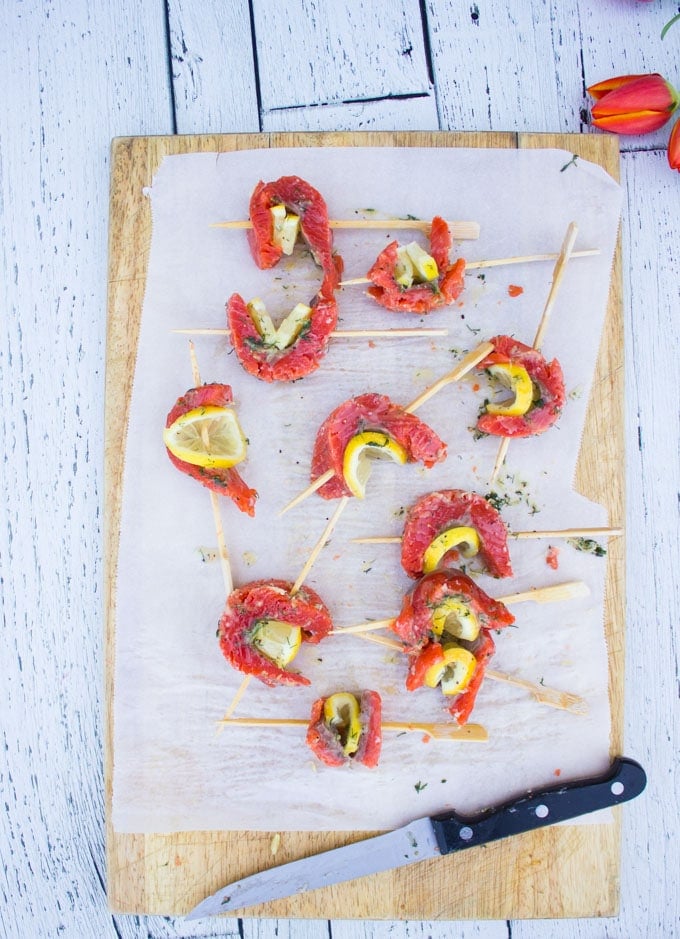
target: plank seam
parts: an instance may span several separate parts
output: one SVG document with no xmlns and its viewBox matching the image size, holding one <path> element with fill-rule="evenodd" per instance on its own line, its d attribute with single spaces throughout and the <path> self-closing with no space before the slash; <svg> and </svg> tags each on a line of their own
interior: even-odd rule
<svg viewBox="0 0 680 939">
<path fill-rule="evenodd" d="M 176 100 L 174 82 L 174 76 L 172 62 L 172 48 L 170 18 L 169 0 L 166 0 L 164 7 L 164 26 L 166 46 L 166 50 L 167 70 L 170 100 L 172 134 L 176 135 L 178 131 Z"/>
<path fill-rule="evenodd" d="M 312 108 L 317 108 L 348 105 L 373 103 L 385 101 L 408 100 L 427 98 L 431 96 L 429 91 L 421 92 L 399 93 L 371 97 L 329 101 L 319 102 L 311 102 L 292 105 L 288 105 L 266 109 L 265 113 L 269 114 L 273 113 Z"/>
<path fill-rule="evenodd" d="M 258 129 L 260 133 L 263 131 L 263 113 L 261 87 L 256 35 L 255 18 L 253 4 L 253 0 L 249 0 L 248 4 L 250 25 L 254 75 L 257 113 L 258 115 Z"/>
</svg>

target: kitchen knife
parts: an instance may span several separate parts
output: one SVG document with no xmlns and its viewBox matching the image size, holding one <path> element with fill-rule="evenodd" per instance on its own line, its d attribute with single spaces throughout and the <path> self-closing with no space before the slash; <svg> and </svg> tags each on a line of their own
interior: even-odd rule
<svg viewBox="0 0 680 939">
<path fill-rule="evenodd" d="M 633 799 L 645 789 L 646 777 L 643 767 L 631 759 L 617 758 L 604 776 L 557 785 L 519 798 L 475 816 L 467 817 L 452 812 L 418 819 L 399 829 L 325 852 L 265 870 L 225 886 L 196 906 L 185 918 L 193 919 L 220 914 L 384 871 L 561 822 Z"/>
</svg>

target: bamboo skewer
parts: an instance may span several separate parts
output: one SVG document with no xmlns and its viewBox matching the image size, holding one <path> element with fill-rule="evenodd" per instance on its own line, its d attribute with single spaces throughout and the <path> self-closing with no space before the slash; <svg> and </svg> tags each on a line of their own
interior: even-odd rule
<svg viewBox="0 0 680 939">
<path fill-rule="evenodd" d="M 531 693 L 539 703 L 559 709 L 582 715 L 588 713 L 588 706 L 584 699 L 572 693 L 562 691 L 541 685 L 522 678 L 495 670 L 487 669 L 485 673 L 485 678 L 523 688 Z M 405 648 L 399 641 L 366 633 L 358 633 L 360 638 L 403 653 Z M 344 630 L 332 631 L 334 635 L 352 631 L 351 627 Z"/>
<path fill-rule="evenodd" d="M 493 670 L 487 669 L 485 673 L 485 677 L 522 688 L 530 692 L 538 702 L 559 709 L 569 711 L 576 714 L 583 715 L 588 714 L 588 705 L 584 699 L 572 693 L 558 690 L 515 676 Z"/>
<path fill-rule="evenodd" d="M 219 502 L 217 494 L 211 490 L 209 491 L 217 538 L 218 550 L 225 587 L 228 596 L 233 590 L 233 581 L 228 550 L 225 541 Z M 194 387 L 201 387 L 201 377 L 193 342 L 189 341 L 189 351 Z M 208 441 L 204 435 L 204 442 L 207 446 Z"/>
<path fill-rule="evenodd" d="M 366 338 L 407 338 L 430 337 L 441 337 L 448 336 L 449 330 L 445 328 L 389 328 L 387 329 L 359 329 L 337 330 L 331 332 L 329 337 L 341 339 Z M 226 328 L 214 328 L 199 327 L 193 328 L 172 329 L 171 333 L 190 335 L 230 335 L 230 330 Z"/>
<path fill-rule="evenodd" d="M 506 532 L 508 537 L 518 540 L 551 538 L 556 539 L 591 538 L 600 537 L 617 537 L 623 534 L 623 528 L 593 527 L 589 528 L 577 528 L 544 530 L 510 531 Z M 352 544 L 399 544 L 403 541 L 401 536 L 368 536 L 350 539 Z"/>
<path fill-rule="evenodd" d="M 452 723 L 433 723 L 416 721 L 412 722 L 382 722 L 381 730 L 400 733 L 415 732 L 425 734 L 436 740 L 453 740 L 475 742 L 484 742 L 488 740 L 488 733 L 482 725 L 476 724 L 467 724 L 461 727 Z M 307 727 L 309 722 L 302 719 L 270 718 L 249 718 L 241 718 L 223 719 L 217 723 L 224 726 L 241 727 Z"/>
<path fill-rule="evenodd" d="M 333 219 L 329 220 L 329 228 L 339 230 L 347 229 L 386 230 L 418 230 L 429 233 L 431 226 L 431 220 L 407 219 L 358 219 L 341 220 Z M 479 238 L 480 228 L 479 223 L 472 221 L 447 221 L 453 240 L 475 240 Z M 234 220 L 214 223 L 208 227 L 238 230 L 247 230 L 252 228 L 251 220 Z"/>
<path fill-rule="evenodd" d="M 578 228 L 575 222 L 570 222 L 562 246 L 554 267 L 551 287 L 542 313 L 532 345 L 535 350 L 540 350 L 545 332 L 565 273 L 567 264 L 573 254 L 573 248 L 578 232 Z M 497 453 L 489 484 L 495 481 L 506 458 L 509 446 L 510 438 L 505 436 L 501 441 Z"/>
<path fill-rule="evenodd" d="M 483 342 L 465 356 L 453 370 L 442 377 L 422 393 L 403 410 L 411 414 L 448 384 L 460 380 L 493 350 L 492 344 L 488 342 Z"/>
<path fill-rule="evenodd" d="M 465 272 L 499 266 L 509 266 L 524 263 L 531 263 L 558 259 L 560 255 L 555 253 L 539 254 L 492 259 L 473 261 L 466 261 Z M 366 284 L 371 282 L 369 278 L 362 277 L 345 280 L 340 282 L 339 286 L 342 287 Z M 570 258 L 598 256 L 600 253 L 599 249 L 586 249 L 572 252 Z"/>
<path fill-rule="evenodd" d="M 313 549 L 294 585 L 290 592 L 293 597 L 299 590 L 324 546 L 325 546 L 332 532 L 336 526 L 349 500 L 349 496 L 344 496 L 340 500 L 338 505 L 334 513 L 331 517 L 322 534 Z"/>
<path fill-rule="evenodd" d="M 427 389 L 404 409 L 407 413 L 412 413 L 449 383 L 459 380 L 493 350 L 491 343 L 484 342 L 466 355 L 456 367 Z M 336 475 L 333 470 L 329 469 L 283 507 L 278 513 L 279 517 L 304 500 Z"/>
</svg>

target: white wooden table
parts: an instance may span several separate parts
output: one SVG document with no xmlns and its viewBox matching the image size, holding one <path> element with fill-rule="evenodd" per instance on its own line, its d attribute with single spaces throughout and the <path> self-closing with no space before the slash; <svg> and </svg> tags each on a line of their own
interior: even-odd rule
<svg viewBox="0 0 680 939">
<path fill-rule="evenodd" d="M 102 588 L 103 374 L 105 325 L 109 143 L 115 135 L 293 130 L 423 129 L 588 132 L 586 85 L 616 74 L 658 71 L 677 84 L 680 23 L 661 43 L 660 30 L 679 7 L 669 0 L 575 0 L 563 4 L 540 0 L 422 0 L 253 0 L 246 2 L 119 0 L 2 0 L 0 4 L 0 229 L 2 496 L 1 556 L 2 644 L 0 783 L 3 801 L 0 879 L 0 934 L 4 937 L 191 937 L 195 936 L 396 937 L 665 937 L 680 934 L 678 898 L 678 624 L 678 491 L 680 179 L 665 163 L 667 128 L 646 138 L 622 138 L 624 288 L 626 333 L 627 534 L 628 554 L 626 753 L 642 762 L 649 774 L 648 792 L 624 812 L 621 906 L 619 919 L 538 922 L 408 923 L 228 920 L 194 924 L 157 917 L 111 916 L 105 896 L 102 771 Z"/>
</svg>

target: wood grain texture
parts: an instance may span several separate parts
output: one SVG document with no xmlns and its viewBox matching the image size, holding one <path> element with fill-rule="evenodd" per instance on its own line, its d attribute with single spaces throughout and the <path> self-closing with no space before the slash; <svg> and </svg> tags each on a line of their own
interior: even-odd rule
<svg viewBox="0 0 680 939">
<path fill-rule="evenodd" d="M 392 0 L 388 16 L 383 0 L 364 0 L 359 4 L 339 4 L 322 0 L 289 0 L 284 4 L 257 0 L 252 5 L 263 114 L 283 108 L 368 101 L 375 99 L 428 94 L 430 89 L 419 2 L 415 0 Z"/>
<path fill-rule="evenodd" d="M 176 125 L 176 132 L 182 134 L 204 132 L 208 127 L 223 133 L 240 132 L 256 132 L 260 130 L 257 84 L 249 10 L 246 3 L 196 3 L 191 0 L 169 0 L 167 7 Z"/>
<path fill-rule="evenodd" d="M 510 916 L 613 914 L 617 904 L 619 825 L 548 829 L 454 856 L 253 908 L 255 914 L 306 917 L 351 915 L 355 918 L 506 918 Z M 354 145 L 393 146 L 560 146 L 577 153 L 583 138 L 434 134 L 379 133 L 367 135 L 343 134 L 156 138 L 120 140 L 114 146 L 109 324 L 112 355 L 108 362 L 106 406 L 106 518 L 111 520 L 106 539 L 107 662 L 112 663 L 115 638 L 115 570 L 123 459 L 124 428 L 127 417 L 149 239 L 149 207 L 143 193 L 163 155 L 191 150 L 211 151 L 260 146 Z M 176 835 L 118 835 L 109 828 L 109 898 L 113 909 L 180 914 L 222 884 L 272 864 L 269 832 L 184 833 Z M 620 421 L 622 362 L 620 291 L 613 289 L 589 421 L 589 435 L 584 438 L 581 468 L 588 480 L 589 494 L 606 504 L 623 489 L 621 436 L 608 431 Z M 613 749 L 619 753 L 621 734 L 621 662 L 616 656 L 622 649 L 623 617 L 618 615 L 622 601 L 622 555 L 609 554 L 609 606 L 605 625 L 612 654 L 611 688 L 614 711 Z M 285 833 L 275 862 L 280 863 L 357 839 L 361 834 L 331 833 Z M 586 153 L 617 173 L 618 150 L 613 138 L 597 137 L 586 141 Z M 594 474 L 591 467 L 603 451 L 611 455 L 609 461 Z M 614 522 L 621 514 L 621 505 L 615 501 L 610 508 Z M 129 220 L 125 233 L 118 234 L 119 217 Z M 107 769 L 107 802 L 110 808 L 110 760 Z M 109 713 L 107 742 L 111 754 L 112 727 Z M 465 879 L 471 864 L 478 872 L 474 880 Z M 453 881 L 459 885 L 454 894 L 448 887 Z"/>
</svg>

